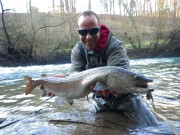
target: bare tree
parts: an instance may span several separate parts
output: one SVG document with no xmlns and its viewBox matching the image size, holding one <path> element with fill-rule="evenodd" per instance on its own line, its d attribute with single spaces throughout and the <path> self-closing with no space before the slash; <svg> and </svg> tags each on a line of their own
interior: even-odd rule
<svg viewBox="0 0 180 135">
<path fill-rule="evenodd" d="M 103 2 L 104 10 L 107 15 L 108 12 L 108 4 L 107 0 L 104 0 Z"/>
<path fill-rule="evenodd" d="M 112 0 L 113 10 L 113 14 L 115 14 L 115 0 Z"/>
<path fill-rule="evenodd" d="M 33 18 L 32 11 L 31 0 L 29 0 L 29 4 L 30 14 L 31 26 L 33 33 L 32 40 L 33 38 L 32 42 L 33 41 L 30 48 L 30 52 L 28 52 L 32 55 L 35 41 L 35 33 L 36 35 L 35 30 L 33 22 Z M 37 49 L 38 49 L 38 48 L 37 47 Z"/>
<path fill-rule="evenodd" d="M 150 16 L 152 16 L 152 5 L 151 0 L 148 0 L 149 4 L 149 10 L 150 14 L 149 12 Z"/>
<path fill-rule="evenodd" d="M 122 4 L 121 0 L 118 0 L 119 13 L 121 17 L 122 14 L 121 13 L 122 8 L 121 10 L 121 7 Z"/>
<path fill-rule="evenodd" d="M 175 12 L 173 13 L 173 17 L 176 18 L 178 16 L 178 1 L 176 0 L 173 1 L 173 11 Z M 179 6 L 180 6 L 180 5 Z M 180 7 L 179 8 L 180 8 Z M 180 9 L 179 10 L 180 10 Z"/>
<path fill-rule="evenodd" d="M 109 0 L 109 8 L 110 14 L 112 14 L 113 4 L 112 5 L 112 0 Z"/>
<path fill-rule="evenodd" d="M 130 3 L 130 14 L 133 15 L 137 15 L 136 8 L 136 4 L 135 0 L 131 0 Z"/>
<path fill-rule="evenodd" d="M 103 0 L 100 0 L 101 6 L 101 15 L 103 12 Z"/>
<path fill-rule="evenodd" d="M 155 6 L 154 4 L 155 9 L 154 13 L 155 11 L 155 17 L 157 14 L 157 1 L 154 2 Z"/>
<path fill-rule="evenodd" d="M 76 0 L 73 1 L 73 6 L 72 10 L 75 14 L 76 12 Z"/>
<path fill-rule="evenodd" d="M 64 4 L 62 0 L 58 0 L 60 1 L 60 13 L 62 13 L 63 15 L 64 11 Z"/>
<path fill-rule="evenodd" d="M 1 7 L 2 11 L 2 16 L 1 20 L 2 18 L 3 29 L 5 37 L 5 38 L 7 41 L 8 46 L 8 50 L 11 50 L 12 46 L 11 44 L 13 43 L 11 42 L 9 34 L 8 34 L 5 22 L 4 16 L 6 11 L 11 10 L 12 9 L 4 9 L 2 1 L 0 0 Z"/>
<path fill-rule="evenodd" d="M 134 49 L 139 49 L 140 51 L 141 47 L 141 42 L 140 38 L 138 34 L 138 28 L 137 27 L 134 19 L 133 16 L 128 8 L 126 3 L 122 0 L 121 0 L 122 4 L 126 10 L 126 12 L 127 12 L 131 22 L 136 33 L 135 34 L 136 39 L 138 43 L 138 48 L 135 47 L 137 46 L 133 45 L 131 46 L 135 48 Z"/>
<path fill-rule="evenodd" d="M 89 0 L 88 5 L 88 9 L 91 10 L 91 0 Z"/>
<path fill-rule="evenodd" d="M 115 1 L 113 0 L 109 0 L 109 8 L 110 14 L 115 14 Z"/>
<path fill-rule="evenodd" d="M 55 11 L 55 4 L 54 0 L 52 0 L 52 4 L 53 12 Z"/>
<path fill-rule="evenodd" d="M 144 0 L 143 7 L 143 14 L 145 17 L 146 13 L 146 0 Z"/>
<path fill-rule="evenodd" d="M 22 41 L 23 41 L 24 37 L 24 35 L 21 30 L 22 30 L 21 24 L 18 24 L 18 22 L 15 22 L 17 24 L 13 25 L 14 21 L 13 23 L 9 22 L 5 20 L 5 15 L 12 15 L 4 12 L 11 10 L 9 9 L 5 9 L 3 8 L 3 4 L 1 0 L 0 0 L 0 4 L 2 11 L 2 19 L 1 17 L 2 23 L 2 30 L 3 32 L 2 37 L 0 42 L 3 43 L 0 45 L 2 45 L 6 48 L 6 52 L 8 52 L 5 54 L 7 59 L 13 62 L 21 62 L 25 58 L 29 59 L 27 58 L 31 57 L 29 51 L 29 47 L 26 48 L 24 45 L 23 47 L 18 44 Z"/>
<path fill-rule="evenodd" d="M 70 13 L 69 0 L 65 0 L 65 5 L 67 14 L 68 13 Z M 62 0 L 61 1 L 62 3 Z"/>
</svg>

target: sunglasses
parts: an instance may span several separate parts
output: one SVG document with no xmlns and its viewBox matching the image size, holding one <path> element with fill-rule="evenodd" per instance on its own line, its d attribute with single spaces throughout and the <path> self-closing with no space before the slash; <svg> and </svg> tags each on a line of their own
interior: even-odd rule
<svg viewBox="0 0 180 135">
<path fill-rule="evenodd" d="M 99 27 L 95 27 L 97 28 L 87 29 L 78 29 L 78 31 L 79 35 L 83 36 L 87 36 L 88 33 L 92 35 L 96 35 L 99 31 Z"/>
</svg>

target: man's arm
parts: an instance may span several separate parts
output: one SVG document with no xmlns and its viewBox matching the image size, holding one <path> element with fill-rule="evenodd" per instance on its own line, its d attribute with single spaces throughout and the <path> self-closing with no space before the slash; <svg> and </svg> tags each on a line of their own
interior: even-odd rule
<svg viewBox="0 0 180 135">
<path fill-rule="evenodd" d="M 81 49 L 84 49 L 80 47 L 82 47 L 82 44 L 78 43 L 77 43 L 72 50 L 71 55 L 71 64 L 70 73 L 74 72 L 78 72 L 82 71 L 86 69 L 86 65 L 85 61 L 83 61 Z"/>
<path fill-rule="evenodd" d="M 109 43 L 112 45 L 109 45 L 109 48 L 106 55 L 107 57 L 107 65 L 114 66 L 119 66 L 123 68 L 130 69 L 129 60 L 128 55 L 127 57 L 127 52 L 122 43 L 123 42 L 119 40 L 114 37 L 113 37 Z"/>
</svg>

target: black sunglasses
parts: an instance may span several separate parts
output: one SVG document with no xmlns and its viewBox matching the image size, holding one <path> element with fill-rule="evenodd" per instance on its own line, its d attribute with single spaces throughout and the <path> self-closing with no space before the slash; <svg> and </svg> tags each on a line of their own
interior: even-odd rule
<svg viewBox="0 0 180 135">
<path fill-rule="evenodd" d="M 95 27 L 97 28 L 87 29 L 78 29 L 78 31 L 79 35 L 83 36 L 87 36 L 88 33 L 92 35 L 96 35 L 99 31 L 99 27 Z"/>
</svg>

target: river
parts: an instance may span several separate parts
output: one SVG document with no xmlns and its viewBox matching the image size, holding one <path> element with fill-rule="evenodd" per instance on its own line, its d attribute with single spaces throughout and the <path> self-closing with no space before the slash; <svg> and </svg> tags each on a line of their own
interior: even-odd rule
<svg viewBox="0 0 180 135">
<path fill-rule="evenodd" d="M 91 135 L 101 135 L 134 134 L 132 135 L 141 134 L 180 134 L 180 58 L 163 58 L 143 59 L 129 60 L 133 71 L 144 75 L 154 79 L 152 86 L 156 89 L 153 93 L 155 109 L 152 105 L 152 102 L 146 100 L 150 108 L 155 111 L 158 122 L 158 127 L 146 127 L 140 128 L 131 123 L 126 117 L 119 113 L 112 112 L 99 114 L 95 114 L 94 111 L 91 98 L 90 97 L 88 102 L 86 98 L 75 100 L 74 105 L 69 105 L 66 101 L 59 107 L 55 107 L 54 98 L 49 99 L 49 97 L 41 97 L 41 91 L 37 88 L 29 95 L 24 95 L 25 88 L 25 84 L 23 80 L 23 75 L 28 75 L 34 78 L 39 78 L 40 74 L 44 73 L 50 76 L 61 73 L 65 74 L 69 71 L 70 64 L 48 65 L 20 67 L 0 67 L 0 134 L 5 135 L 77 135 L 82 135 L 86 134 Z"/>
</svg>

